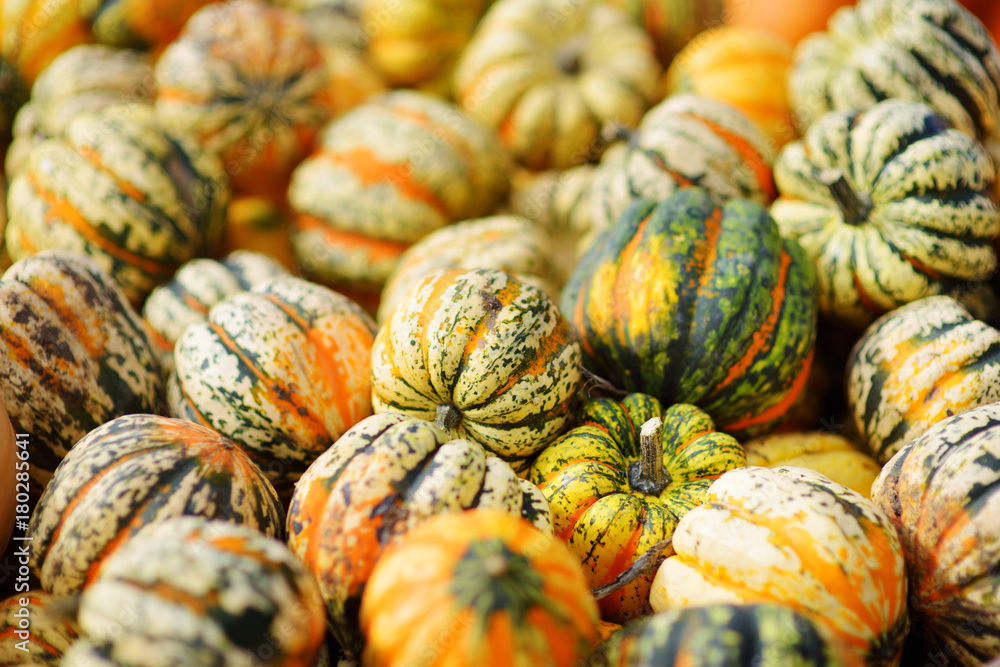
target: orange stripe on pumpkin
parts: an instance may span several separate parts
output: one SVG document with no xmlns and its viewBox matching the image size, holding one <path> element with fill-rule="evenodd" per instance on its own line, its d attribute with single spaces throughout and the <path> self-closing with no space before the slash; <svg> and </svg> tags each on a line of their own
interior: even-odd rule
<svg viewBox="0 0 1000 667">
<path fill-rule="evenodd" d="M 760 188 L 767 196 L 769 200 L 773 200 L 777 195 L 771 167 L 767 165 L 762 155 L 744 138 L 728 130 L 719 124 L 704 117 L 692 114 L 682 114 L 682 115 L 697 121 L 709 128 L 727 143 L 742 157 L 744 161 L 754 172 Z"/>
<path fill-rule="evenodd" d="M 741 430 L 751 426 L 769 422 L 780 418 L 790 410 L 806 387 L 814 356 L 814 350 L 811 350 L 804 362 L 798 375 L 793 382 L 787 394 L 774 406 L 755 416 L 750 416 L 723 427 L 723 430 L 732 431 Z"/>
<path fill-rule="evenodd" d="M 325 242 L 333 246 L 352 249 L 360 249 L 368 255 L 371 261 L 393 260 L 397 258 L 411 246 L 409 244 L 389 241 L 370 237 L 359 233 L 340 230 L 332 227 L 321 219 L 307 215 L 299 215 L 296 220 L 296 225 L 300 230 L 316 232 L 322 235 Z"/>
</svg>

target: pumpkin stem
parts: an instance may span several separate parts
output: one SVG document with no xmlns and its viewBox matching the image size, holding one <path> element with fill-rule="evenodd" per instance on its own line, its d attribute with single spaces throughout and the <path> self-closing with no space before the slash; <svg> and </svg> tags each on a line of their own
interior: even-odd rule
<svg viewBox="0 0 1000 667">
<path fill-rule="evenodd" d="M 820 181 L 828 187 L 833 198 L 840 210 L 845 223 L 855 226 L 866 222 L 873 207 L 871 200 L 866 196 L 860 195 L 851 187 L 843 173 L 837 169 L 829 169 L 820 173 Z"/>
<path fill-rule="evenodd" d="M 560 70 L 569 75 L 575 75 L 579 73 L 582 67 L 582 57 L 587 38 L 582 34 L 577 34 L 562 45 L 556 54 L 556 63 Z"/>
<path fill-rule="evenodd" d="M 462 413 L 453 404 L 439 404 L 436 410 L 435 425 L 446 432 L 449 433 L 458 426 L 462 418 Z"/>
<path fill-rule="evenodd" d="M 637 558 L 634 563 L 623 571 L 610 582 L 591 591 L 595 599 L 599 600 L 654 569 L 662 562 L 661 553 L 672 546 L 672 537 L 659 542 Z"/>
<path fill-rule="evenodd" d="M 653 417 L 642 425 L 640 433 L 640 456 L 638 461 L 631 464 L 629 471 L 629 481 L 633 490 L 649 495 L 659 496 L 672 480 L 663 463 L 662 434 L 663 420 L 658 417 Z"/>
</svg>

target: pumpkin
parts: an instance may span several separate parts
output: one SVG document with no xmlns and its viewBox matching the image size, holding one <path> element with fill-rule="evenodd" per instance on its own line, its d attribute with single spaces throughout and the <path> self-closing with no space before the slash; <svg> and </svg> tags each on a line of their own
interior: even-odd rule
<svg viewBox="0 0 1000 667">
<path fill-rule="evenodd" d="M 829 113 L 810 127 L 803 141 L 787 145 L 775 165 L 775 178 L 782 195 L 770 210 L 784 235 L 798 240 L 816 265 L 821 311 L 850 323 L 865 325 L 878 315 L 925 296 L 956 290 L 961 282 L 985 279 L 997 265 L 992 241 L 1000 231 L 1000 208 L 992 195 L 996 171 L 986 150 L 969 135 L 950 128 L 945 120 L 925 105 L 890 99 L 867 110 Z"/>
<path fill-rule="evenodd" d="M 648 34 L 653 38 L 658 58 L 664 66 L 668 65 L 678 52 L 707 27 L 720 24 L 723 19 L 723 0 L 610 0 L 609 4 L 626 10 L 637 24 L 643 26 Z"/>
<path fill-rule="evenodd" d="M 924 298 L 885 315 L 868 328 L 853 350 L 847 366 L 848 400 L 853 419 L 876 459 L 884 464 L 904 445 L 938 422 L 981 405 L 1000 401 L 1000 331 L 974 318 L 955 300 L 945 296 Z"/>
<path fill-rule="evenodd" d="M 375 332 L 374 322 L 354 303 L 334 291 L 292 276 L 277 277 L 230 296 L 212 307 L 205 322 L 189 325 L 174 346 L 175 369 L 168 380 L 167 397 L 172 415 L 214 428 L 242 446 L 267 475 L 283 498 L 291 496 L 291 486 L 314 460 L 355 423 L 371 414 L 370 354 Z"/>
<path fill-rule="evenodd" d="M 766 210 L 754 202 L 738 199 L 718 206 L 704 189 L 684 187 L 660 203 L 640 199 L 628 209 L 617 226 L 600 235 L 578 265 L 562 293 L 561 308 L 580 333 L 585 367 L 622 390 L 651 394 L 664 404 L 693 403 L 706 410 L 720 429 L 745 439 L 777 427 L 803 394 L 811 367 L 816 331 L 816 300 L 814 271 L 801 248 L 792 240 L 782 238 Z"/>
<path fill-rule="evenodd" d="M 602 646 L 600 653 L 608 667 L 654 667 L 683 664 L 692 667 L 807 665 L 818 667 L 838 667 L 851 664 L 851 658 L 822 625 L 806 615 L 784 605 L 767 602 L 745 605 L 720 603 L 700 607 L 670 609 L 650 617 L 634 621 Z"/>
<path fill-rule="evenodd" d="M 163 386 L 157 356 L 140 319 L 117 286 L 91 259 L 65 251 L 48 251 L 15 263 L 0 278 L 0 340 L 4 349 L 0 357 L 0 395 L 8 408 L 15 432 L 29 434 L 30 472 L 33 493 L 39 492 L 73 444 L 99 425 L 125 414 L 156 412 L 162 401 Z"/>
<path fill-rule="evenodd" d="M 684 48 L 673 61 L 666 75 L 665 88 L 667 96 L 685 92 L 690 92 L 732 105 L 742 112 L 760 128 L 776 148 L 797 137 L 786 91 L 786 77 L 792 61 L 793 47 L 785 40 L 764 30 L 726 25 L 714 28 L 701 34 Z"/>
<path fill-rule="evenodd" d="M 768 205 L 776 196 L 771 171 L 773 152 L 762 132 L 742 113 L 728 105 L 695 94 L 682 94 L 668 98 L 645 115 L 636 133 L 628 134 L 629 141 L 615 152 L 609 151 L 598 168 L 591 187 L 590 202 L 590 224 L 595 231 L 602 231 L 616 225 L 635 198 L 664 199 L 680 187 L 694 185 L 705 189 L 720 202 L 734 198 L 748 199 L 762 205 Z"/>
<path fill-rule="evenodd" d="M 179 266 L 193 257 L 217 247 L 224 229 L 224 213 L 229 191 L 220 186 L 221 167 L 213 155 L 206 153 L 189 137 L 168 133 L 155 121 L 152 109 L 142 105 L 114 106 L 97 115 L 81 115 L 69 124 L 65 138 L 46 141 L 32 151 L 26 171 L 11 182 L 8 200 L 10 218 L 5 235 L 10 258 L 17 260 L 47 249 L 62 248 L 89 255 L 120 284 L 133 305 L 138 306 L 153 287 L 169 279 Z"/>
<path fill-rule="evenodd" d="M 747 465 L 771 468 L 789 466 L 801 467 L 816 471 L 866 497 L 870 496 L 871 486 L 881 470 L 881 465 L 870 456 L 860 451 L 844 437 L 830 433 L 819 431 L 815 432 L 790 432 L 770 435 L 744 443 Z"/>
<path fill-rule="evenodd" d="M 14 67 L 0 55 L 0 157 L 6 151 L 11 140 L 11 133 L 15 117 L 21 107 L 28 99 L 28 88 Z"/>
<path fill-rule="evenodd" d="M 405 251 L 382 291 L 377 320 L 383 322 L 387 320 L 395 307 L 411 286 L 421 278 L 436 269 L 496 268 L 511 273 L 523 281 L 530 282 L 552 294 L 557 293 L 547 282 L 550 273 L 548 255 L 550 240 L 545 232 L 527 219 L 515 216 L 494 216 L 450 225 L 428 235 Z"/>
<path fill-rule="evenodd" d="M 751 3 L 744 0 L 724 0 L 723 19 L 726 24 L 768 31 L 795 45 L 807 35 L 824 29 L 832 13 L 841 6 L 854 4 L 855 0 L 813 0 L 807 3 L 790 3 L 786 0 L 755 0 Z"/>
<path fill-rule="evenodd" d="M 978 138 L 985 144 L 1000 138 L 1000 52 L 981 22 L 954 0 L 859 0 L 857 6 L 840 8 L 830 19 L 827 32 L 810 36 L 799 45 L 789 77 L 789 97 L 802 130 L 832 110 L 864 110 L 887 98 L 925 103 L 946 119 L 956 129 Z"/>
<path fill-rule="evenodd" d="M 297 215 L 291 238 L 299 261 L 306 274 L 337 287 L 378 294 L 407 247 L 450 222 L 481 217 L 492 213 L 508 192 L 511 161 L 493 135 L 466 117 L 452 104 L 412 91 L 397 91 L 378 97 L 339 118 L 325 129 L 320 150 L 295 170 L 289 192 L 290 202 Z"/>
<path fill-rule="evenodd" d="M 711 417 L 692 405 L 678 404 L 664 410 L 657 398 L 641 394 L 629 394 L 620 403 L 604 398 L 587 403 L 577 416 L 575 427 L 541 453 L 531 468 L 529 479 L 538 485 L 551 507 L 556 535 L 567 541 L 569 548 L 581 562 L 592 590 L 611 583 L 654 545 L 670 538 L 680 518 L 703 501 L 705 491 L 721 473 L 747 464 L 741 445 L 730 436 L 716 432 Z M 599 600 L 603 618 L 622 623 L 649 612 L 650 575 L 644 575 Z"/>
<path fill-rule="evenodd" d="M 374 97 L 387 91 L 389 87 L 383 75 L 372 63 L 366 52 L 355 47 L 350 37 L 336 38 L 337 33 L 325 28 L 325 22 L 312 27 L 311 31 L 320 46 L 329 75 L 327 106 L 334 118 L 338 117 Z M 360 27 L 355 27 L 356 31 L 360 32 Z"/>
<path fill-rule="evenodd" d="M 78 620 L 84 640 L 72 646 L 64 664 L 163 665 L 227 665 L 252 664 L 270 667 L 304 667 L 313 665 L 323 640 L 325 626 L 321 597 L 310 574 L 282 543 L 244 526 L 197 517 L 181 517 L 147 527 L 109 558 L 99 575 L 80 597 Z M 156 652 L 155 662 L 149 653 L 153 646 Z M 96 663 L 86 661 L 91 655 L 99 659 Z"/>
<path fill-rule="evenodd" d="M 392 667 L 415 664 L 450 665 L 569 667 L 584 663 L 597 639 L 597 610 L 576 560 L 561 542 L 541 532 L 526 521 L 496 511 L 474 510 L 439 516 L 410 531 L 377 562 L 362 600 L 360 615 L 366 644 L 361 665 Z"/>
<path fill-rule="evenodd" d="M 548 505 L 534 484 L 518 478 L 510 466 L 495 456 L 488 456 L 478 444 L 464 439 L 450 440 L 447 433 L 428 422 L 397 413 L 375 414 L 357 424 L 316 460 L 297 483 L 288 514 L 289 547 L 316 576 L 326 603 L 332 630 L 340 645 L 356 654 L 362 642 L 357 630 L 357 610 L 368 580 L 384 549 L 416 526 L 437 515 L 477 507 L 490 508 L 524 518 L 543 531 L 551 534 L 551 518 Z"/>
<path fill-rule="evenodd" d="M 15 68 L 24 81 L 30 86 L 44 69 L 61 53 L 77 45 L 92 41 L 88 22 L 82 12 L 82 3 L 87 0 L 62 0 L 56 3 L 49 0 L 5 0 L 0 9 L 0 55 Z"/>
<path fill-rule="evenodd" d="M 435 270 L 411 286 L 378 334 L 372 352 L 372 401 L 375 412 L 401 412 L 434 422 L 453 438 L 469 438 L 512 464 L 518 471 L 526 469 L 528 459 L 556 438 L 569 421 L 571 404 L 581 379 L 580 346 L 571 326 L 544 291 L 497 269 Z"/>
<path fill-rule="evenodd" d="M 809 616 L 845 644 L 853 659 L 848 664 L 897 665 L 909 626 L 906 604 L 907 584 L 902 548 L 890 522 L 867 498 L 809 469 L 791 467 L 767 468 L 747 467 L 725 473 L 708 488 L 705 504 L 688 512 L 675 529 L 672 545 L 676 553 L 664 561 L 655 575 L 650 601 L 654 611 L 719 603 L 777 602 Z"/>
<path fill-rule="evenodd" d="M 329 74 L 319 46 L 310 36 L 305 22 L 297 13 L 253 0 L 238 0 L 202 7 L 187 23 L 180 37 L 166 49 L 156 64 L 158 91 L 156 102 L 157 119 L 168 129 L 193 133 L 205 147 L 219 154 L 237 192 L 268 196 L 281 202 L 292 170 L 310 151 L 319 128 L 331 116 L 327 104 Z"/>
<path fill-rule="evenodd" d="M 75 621 L 64 618 L 50 608 L 54 603 L 58 604 L 61 600 L 42 590 L 27 590 L 18 593 L 0 602 L 0 665 L 26 667 L 59 666 L 65 652 L 77 638 L 79 629 Z"/>
<path fill-rule="evenodd" d="M 153 50 L 157 54 L 178 36 L 188 19 L 198 10 L 213 0 L 80 0 L 84 13 L 90 22 L 91 33 L 97 42 L 118 46 Z"/>
<path fill-rule="evenodd" d="M 39 76 L 32 88 L 30 103 L 19 111 L 14 127 L 14 140 L 9 150 L 5 166 L 8 175 L 12 177 L 23 171 L 33 148 L 46 139 L 63 136 L 68 125 L 76 116 L 90 112 L 98 112 L 111 105 L 151 104 L 156 92 L 152 66 L 140 52 L 100 45 L 85 44 L 71 48 L 57 57 Z"/>
<path fill-rule="evenodd" d="M 623 11 L 597 2 L 564 2 L 560 0 L 498 0 L 484 16 L 456 66 L 453 82 L 456 101 L 472 118 L 499 132 L 500 140 L 522 164 L 532 169 L 565 168 L 584 162 L 600 137 L 602 124 L 613 121 L 633 128 L 647 108 L 658 99 L 660 68 L 654 57 L 652 41 Z"/>
<path fill-rule="evenodd" d="M 10 542 L 16 516 L 20 513 L 22 520 L 26 518 L 27 511 L 18 511 L 27 509 L 27 503 L 15 503 L 18 493 L 30 492 L 30 463 L 23 463 L 31 456 L 27 452 L 27 443 L 23 433 L 21 439 L 17 439 L 7 410 L 0 396 L 0 472 L 1 477 L 0 488 L 11 490 L 0 497 L 0 543 L 5 550 Z M 18 451 L 25 451 L 24 455 L 18 456 Z"/>
<path fill-rule="evenodd" d="M 947 418 L 903 446 L 886 465 L 872 488 L 872 499 L 889 518 L 899 536 L 907 562 L 909 578 L 909 608 L 916 630 L 932 652 L 947 651 L 959 665 L 979 665 L 1000 654 L 1000 612 L 995 601 L 1000 581 L 996 565 L 1000 556 L 1000 529 L 995 518 L 998 499 L 994 494 L 1000 477 L 1000 404 L 989 404 Z"/>
<path fill-rule="evenodd" d="M 260 283 L 285 274 L 285 269 L 269 255 L 247 251 L 236 251 L 218 261 L 204 258 L 192 260 L 181 267 L 170 281 L 154 289 L 145 302 L 142 313 L 151 332 L 153 341 L 161 354 L 161 364 L 166 375 L 173 369 L 173 347 L 188 325 L 205 321 L 212 307 L 230 295 L 248 290 Z"/>
<path fill-rule="evenodd" d="M 264 197 L 247 196 L 233 198 L 227 209 L 227 223 L 223 249 L 225 254 L 241 251 L 250 251 L 268 255 L 285 269 L 292 272 L 297 265 L 291 243 L 290 231 L 291 217 L 285 209 L 277 203 Z"/>
</svg>

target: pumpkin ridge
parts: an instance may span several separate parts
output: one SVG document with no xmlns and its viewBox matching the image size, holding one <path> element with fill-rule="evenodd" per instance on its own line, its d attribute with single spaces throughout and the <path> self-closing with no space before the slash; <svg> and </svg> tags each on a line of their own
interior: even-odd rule
<svg viewBox="0 0 1000 667">
<path fill-rule="evenodd" d="M 689 113 L 679 113 L 681 117 L 693 120 L 707 127 L 726 142 L 743 160 L 745 164 L 752 168 L 760 188 L 770 202 L 778 195 L 773 179 L 771 169 L 762 156 L 752 145 L 749 141 L 706 117 Z"/>
<path fill-rule="evenodd" d="M 756 415 L 751 415 L 724 426 L 722 430 L 739 430 L 775 419 L 787 413 L 806 389 L 815 353 L 813 348 L 804 361 L 801 370 L 792 382 L 787 393 L 777 404 Z"/>
<path fill-rule="evenodd" d="M 311 230 L 321 233 L 329 244 L 350 248 L 363 248 L 369 255 L 372 261 L 377 261 L 396 258 L 409 248 L 411 244 L 374 238 L 363 234 L 335 228 L 316 217 L 306 214 L 299 214 L 296 218 L 295 225 L 301 230 Z"/>
</svg>

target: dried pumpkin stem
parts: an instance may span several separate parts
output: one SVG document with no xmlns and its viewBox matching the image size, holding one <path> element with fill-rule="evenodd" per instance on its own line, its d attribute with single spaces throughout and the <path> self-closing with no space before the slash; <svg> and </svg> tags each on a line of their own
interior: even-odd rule
<svg viewBox="0 0 1000 667">
<path fill-rule="evenodd" d="M 867 221 L 873 205 L 869 198 L 859 195 L 851 186 L 842 172 L 838 169 L 826 170 L 820 174 L 820 181 L 828 187 L 833 198 L 841 212 L 844 222 L 850 225 L 859 225 Z"/>
<path fill-rule="evenodd" d="M 436 409 L 435 425 L 439 428 L 449 433 L 456 428 L 462 419 L 462 413 L 453 404 L 439 404 Z"/>
<path fill-rule="evenodd" d="M 656 568 L 664 559 L 661 554 L 672 546 L 672 536 L 656 544 L 636 559 L 634 563 L 618 575 L 609 583 L 594 589 L 591 592 L 595 599 L 599 600 Z"/>
<path fill-rule="evenodd" d="M 658 496 L 670 484 L 671 479 L 663 464 L 662 435 L 663 420 L 655 416 L 642 425 L 640 432 L 640 459 L 629 468 L 629 482 L 634 490 L 645 494 Z"/>
</svg>

